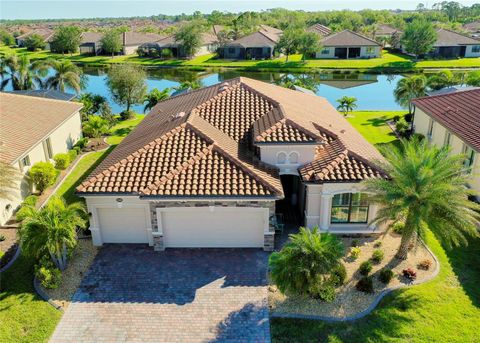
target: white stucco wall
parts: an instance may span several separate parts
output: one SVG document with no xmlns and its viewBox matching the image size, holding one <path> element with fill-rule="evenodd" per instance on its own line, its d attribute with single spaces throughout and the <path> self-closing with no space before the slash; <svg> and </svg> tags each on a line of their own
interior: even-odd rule
<svg viewBox="0 0 480 343">
<path fill-rule="evenodd" d="M 369 47 L 363 46 L 361 47 L 360 48 L 360 57 L 358 58 L 373 58 L 380 57 L 381 53 L 381 46 L 375 47 L 372 53 L 367 53 L 367 48 Z M 315 53 L 316 58 L 323 59 L 327 59 L 336 58 L 335 55 L 335 47 L 331 46 L 326 46 L 321 49 L 322 50 L 327 50 L 328 48 L 329 53 L 327 54 L 322 54 L 321 51 Z M 358 46 L 353 46 L 350 48 L 358 48 Z"/>
<path fill-rule="evenodd" d="M 431 117 L 418 108 L 416 107 L 414 117 L 414 131 L 424 135 L 427 137 L 428 130 Z M 432 134 L 429 139 L 431 143 L 439 147 L 444 146 L 447 129 L 438 122 L 434 121 Z M 474 160 L 472 174 L 472 178 L 469 183 L 470 187 L 480 193 L 480 152 L 477 151 Z M 451 133 L 450 143 L 451 149 L 451 154 L 461 154 L 464 152 L 465 144 L 460 138 Z"/>
<path fill-rule="evenodd" d="M 472 52 L 474 45 L 467 45 L 466 48 L 465 57 L 480 57 L 480 51 L 478 52 Z M 478 46 L 480 47 L 480 40 Z"/>
<path fill-rule="evenodd" d="M 363 58 L 375 58 L 380 57 L 381 53 L 381 47 L 379 46 L 375 47 L 374 47 L 372 52 L 370 53 L 368 53 L 367 48 L 369 47 L 361 47 L 360 57 Z"/>
<path fill-rule="evenodd" d="M 319 58 L 324 59 L 335 58 L 335 47 L 327 46 L 323 47 L 322 47 L 321 51 L 316 52 L 315 57 L 321 59 Z M 328 53 L 324 54 L 322 54 L 322 50 L 328 50 Z"/>
<path fill-rule="evenodd" d="M 297 169 L 298 167 L 314 160 L 316 145 L 312 144 L 304 144 L 306 145 L 299 144 L 295 145 L 277 144 L 265 145 L 259 145 L 260 149 L 260 154 L 262 162 L 264 162 L 275 167 L 279 168 L 280 175 L 284 173 L 298 175 Z M 279 163 L 279 154 L 282 153 L 286 154 L 286 159 L 285 163 Z M 297 161 L 293 161 L 294 154 L 297 154 Z"/>
<path fill-rule="evenodd" d="M 68 151 L 82 136 L 82 132 L 81 117 L 79 112 L 68 119 L 51 134 L 50 137 L 53 153 L 54 155 L 58 153 L 62 153 Z"/>
</svg>

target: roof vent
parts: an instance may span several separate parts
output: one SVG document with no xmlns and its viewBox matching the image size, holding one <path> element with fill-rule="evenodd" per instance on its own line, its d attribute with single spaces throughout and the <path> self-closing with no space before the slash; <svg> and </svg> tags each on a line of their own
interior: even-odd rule
<svg viewBox="0 0 480 343">
<path fill-rule="evenodd" d="M 221 84 L 218 90 L 218 94 L 219 93 L 226 91 L 229 87 L 229 83 L 227 82 L 225 82 Z"/>
<path fill-rule="evenodd" d="M 186 113 L 182 111 L 183 112 L 179 112 L 173 115 L 172 116 L 171 118 L 172 120 L 184 117 L 186 114 Z"/>
</svg>

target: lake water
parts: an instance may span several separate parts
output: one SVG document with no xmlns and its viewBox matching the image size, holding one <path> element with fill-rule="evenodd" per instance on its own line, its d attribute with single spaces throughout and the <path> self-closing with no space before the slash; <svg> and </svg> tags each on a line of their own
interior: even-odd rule
<svg viewBox="0 0 480 343">
<path fill-rule="evenodd" d="M 257 72 L 224 71 L 216 72 L 195 72 L 176 69 L 148 69 L 147 87 L 149 91 L 155 88 L 161 89 L 172 88 L 187 80 L 199 80 L 203 86 L 207 86 L 222 82 L 231 78 L 242 76 L 248 77 L 268 82 L 275 83 L 288 78 L 293 79 L 298 78 L 303 79 L 309 84 L 315 85 L 317 95 L 327 98 L 333 106 L 337 106 L 336 100 L 344 96 L 352 96 L 357 98 L 357 110 L 397 110 L 402 108 L 394 100 L 393 91 L 397 83 L 402 77 L 401 75 L 381 75 L 346 72 L 326 73 L 310 73 L 296 74 Z M 123 108 L 114 102 L 106 85 L 106 74 L 102 69 L 87 67 L 83 70 L 88 80 L 86 88 L 81 92 L 89 92 L 107 97 L 114 113 L 122 112 Z M 133 107 L 137 112 L 143 113 L 143 105 L 137 105 Z"/>
</svg>

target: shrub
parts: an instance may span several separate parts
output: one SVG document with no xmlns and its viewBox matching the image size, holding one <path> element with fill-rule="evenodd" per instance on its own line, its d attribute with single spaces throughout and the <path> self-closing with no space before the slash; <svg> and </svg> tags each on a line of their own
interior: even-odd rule
<svg viewBox="0 0 480 343">
<path fill-rule="evenodd" d="M 40 282 L 42 286 L 48 289 L 53 289 L 57 288 L 60 284 L 61 280 L 61 271 L 57 268 L 48 268 L 44 266 L 42 266 L 37 269 L 36 274 L 36 275 Z"/>
<path fill-rule="evenodd" d="M 86 146 L 88 143 L 88 138 L 84 137 L 80 139 L 75 143 L 74 147 L 73 145 L 74 149 L 76 147 L 80 148 L 80 150 L 83 150 Z"/>
<path fill-rule="evenodd" d="M 420 261 L 417 266 L 419 269 L 428 270 L 429 270 L 432 265 L 432 261 L 427 259 Z"/>
<path fill-rule="evenodd" d="M 371 262 L 369 261 L 365 261 L 360 265 L 359 270 L 360 274 L 367 276 L 371 271 L 373 267 Z"/>
<path fill-rule="evenodd" d="M 341 262 L 338 266 L 333 269 L 330 275 L 330 281 L 334 287 L 338 287 L 344 284 L 345 280 L 347 276 L 347 272 L 345 267 Z"/>
<path fill-rule="evenodd" d="M 376 248 L 380 248 L 382 246 L 382 242 L 381 241 L 377 241 L 374 243 L 374 247 Z"/>
<path fill-rule="evenodd" d="M 392 227 L 393 232 L 398 234 L 402 234 L 403 230 L 405 226 L 406 225 L 402 222 L 397 222 L 393 224 Z"/>
<path fill-rule="evenodd" d="M 74 149 L 72 149 L 68 151 L 68 155 L 69 157 L 70 163 L 74 161 L 76 158 L 78 154 L 78 151 Z"/>
<path fill-rule="evenodd" d="M 173 53 L 172 50 L 168 49 L 169 48 L 165 48 L 161 50 L 160 54 L 162 58 L 166 59 L 171 58 L 173 57 Z"/>
<path fill-rule="evenodd" d="M 0 236 L 0 242 L 2 242 L 6 240 L 6 238 L 3 234 L 1 235 Z"/>
<path fill-rule="evenodd" d="M 136 116 L 135 112 L 132 110 L 128 110 L 130 111 L 125 110 L 120 113 L 120 116 L 121 120 L 130 120 L 135 118 Z"/>
<path fill-rule="evenodd" d="M 55 183 L 58 174 L 54 167 L 52 163 L 48 162 L 38 162 L 33 165 L 29 171 L 29 175 L 37 190 L 41 193 L 47 188 Z"/>
<path fill-rule="evenodd" d="M 88 121 L 83 122 L 83 132 L 85 136 L 93 138 L 98 138 L 105 134 L 109 131 L 109 125 L 108 121 L 98 116 L 90 116 L 88 120 Z"/>
<path fill-rule="evenodd" d="M 353 239 L 351 242 L 351 246 L 354 247 L 358 247 L 359 245 L 359 240 L 357 239 Z"/>
<path fill-rule="evenodd" d="M 409 129 L 409 124 L 405 121 L 406 120 L 402 118 L 396 122 L 395 129 L 400 136 L 405 136 L 407 133 Z"/>
<path fill-rule="evenodd" d="M 393 118 L 394 123 L 395 122 L 398 122 L 399 121 L 401 117 L 399 115 L 395 115 Z"/>
<path fill-rule="evenodd" d="M 22 206 L 27 205 L 35 206 L 37 204 L 38 200 L 38 196 L 34 195 L 29 195 L 23 200 L 22 205 Z"/>
<path fill-rule="evenodd" d="M 320 281 L 314 284 L 313 284 L 309 291 L 309 295 L 313 298 L 321 300 L 326 302 L 330 302 L 334 300 L 336 296 L 335 289 L 334 285 L 330 282 L 326 281 L 322 281 L 324 282 Z"/>
<path fill-rule="evenodd" d="M 366 276 L 365 276 L 358 281 L 356 285 L 356 289 L 359 291 L 367 293 L 372 293 L 374 292 L 373 283 L 372 277 Z"/>
<path fill-rule="evenodd" d="M 382 250 L 378 249 L 377 249 L 373 251 L 372 257 L 371 259 L 374 263 L 379 264 L 384 258 L 384 252 Z"/>
<path fill-rule="evenodd" d="M 68 153 L 58 153 L 60 154 L 56 154 L 53 158 L 55 163 L 55 168 L 61 170 L 63 170 L 67 168 L 70 163 L 70 157 Z"/>
<path fill-rule="evenodd" d="M 361 249 L 358 247 L 352 247 L 350 253 L 351 258 L 355 260 L 358 258 L 361 252 Z"/>
<path fill-rule="evenodd" d="M 404 118 L 407 123 L 411 123 L 411 122 L 413 118 L 412 114 L 406 114 L 404 117 Z"/>
<path fill-rule="evenodd" d="M 412 281 L 416 279 L 417 275 L 415 271 L 411 268 L 407 268 L 402 271 L 403 276 L 407 278 Z"/>
<path fill-rule="evenodd" d="M 32 207 L 36 207 L 35 206 L 38 200 L 38 197 L 34 195 L 30 195 L 25 198 L 22 203 L 19 209 L 16 213 L 16 220 L 21 222 L 22 221 L 30 215 L 32 211 Z"/>
<path fill-rule="evenodd" d="M 388 284 L 392 279 L 394 275 L 394 273 L 391 269 L 385 268 L 386 269 L 382 269 L 379 274 L 379 280 L 383 283 Z"/>
<path fill-rule="evenodd" d="M 425 135 L 424 135 L 420 133 L 416 133 L 412 135 L 412 138 L 415 139 L 420 142 L 424 140 L 425 139 Z"/>
</svg>

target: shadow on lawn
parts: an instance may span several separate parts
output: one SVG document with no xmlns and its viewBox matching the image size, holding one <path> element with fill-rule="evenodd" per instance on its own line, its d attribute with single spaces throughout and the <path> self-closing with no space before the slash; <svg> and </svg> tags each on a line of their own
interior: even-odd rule
<svg viewBox="0 0 480 343">
<path fill-rule="evenodd" d="M 445 246 L 443 247 L 451 265 L 453 270 L 466 294 L 477 308 L 480 307 L 480 286 L 479 288 L 480 280 L 480 238 L 470 238 L 468 246 L 462 246 L 449 249 Z"/>
</svg>

